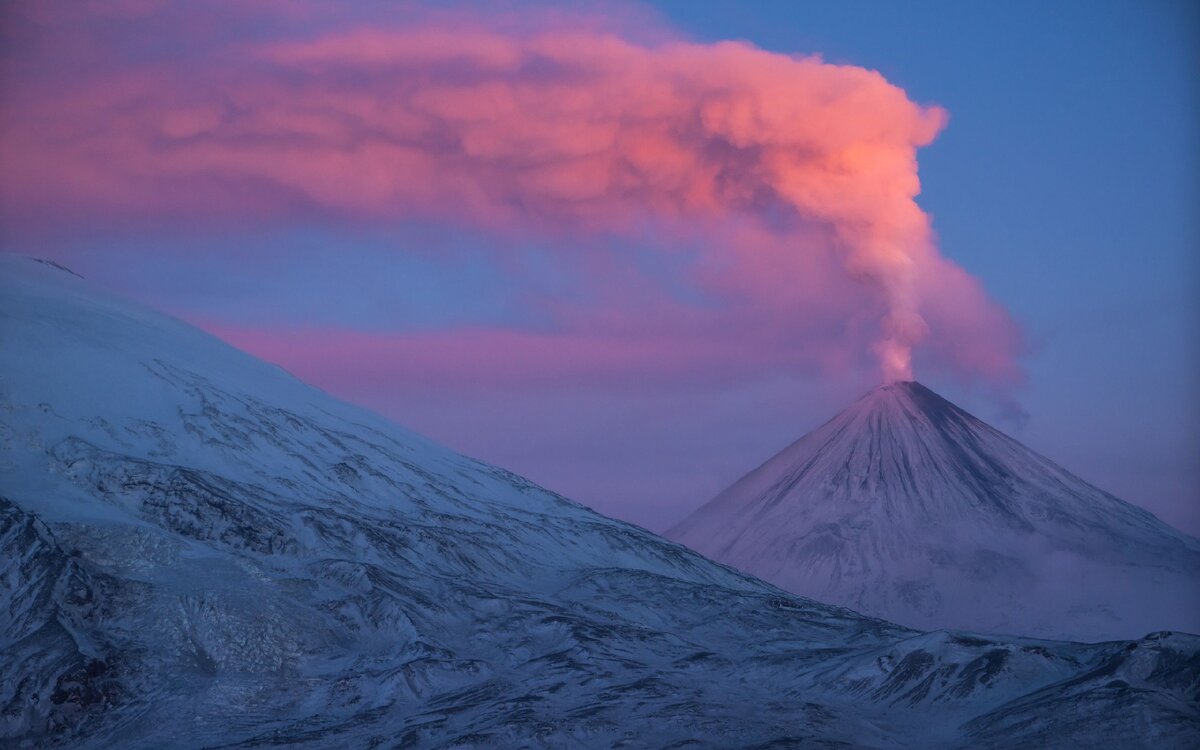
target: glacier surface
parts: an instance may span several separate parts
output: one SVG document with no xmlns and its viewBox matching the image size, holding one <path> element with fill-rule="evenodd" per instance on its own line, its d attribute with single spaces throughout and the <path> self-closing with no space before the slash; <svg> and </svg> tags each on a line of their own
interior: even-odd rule
<svg viewBox="0 0 1200 750">
<path fill-rule="evenodd" d="M 453 453 L 366 411 L 350 406 L 179 321 L 103 293 L 62 270 L 24 258 L 0 255 L 0 746 L 18 748 L 838 747 L 842 748 L 1189 747 L 1200 728 L 1200 638 L 1160 632 L 1134 640 L 1086 644 L 915 630 L 794 596 L 629 524 L 608 519 L 498 468 Z"/>
</svg>

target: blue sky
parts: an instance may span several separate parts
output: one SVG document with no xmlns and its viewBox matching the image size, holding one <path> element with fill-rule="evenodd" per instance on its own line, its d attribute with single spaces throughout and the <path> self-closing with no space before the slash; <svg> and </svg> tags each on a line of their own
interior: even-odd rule
<svg viewBox="0 0 1200 750">
<path fill-rule="evenodd" d="M 1200 5 L 1192 2 L 873 2 L 803 3 L 768 0 L 746 4 L 684 0 L 653 3 L 672 23 L 700 39 L 743 38 L 770 50 L 819 53 L 828 61 L 876 68 L 918 101 L 939 103 L 950 111 L 950 126 L 920 154 L 921 204 L 933 217 L 943 252 L 982 279 L 989 291 L 1013 312 L 1030 336 L 1035 349 L 1025 360 L 1030 384 L 1018 397 L 1030 420 L 1024 425 L 1002 424 L 1019 438 L 1110 491 L 1153 508 L 1193 532 L 1200 531 L 1200 177 Z M 946 393 L 971 402 L 950 383 L 937 383 Z M 975 402 L 980 414 L 990 417 L 987 403 Z"/>
<path fill-rule="evenodd" d="M 346 92 L 321 90 L 319 76 L 229 68 L 227 44 L 286 42 L 369 22 L 393 30 L 413 21 L 380 13 L 414 6 L 361 4 L 350 18 L 336 5 L 298 23 L 252 7 L 211 0 L 125 20 L 69 13 L 10 17 L 5 62 L 23 75 L 0 80 L 14 106 L 13 133 L 54 133 L 25 112 L 60 118 L 55 127 L 93 122 L 76 152 L 63 140 L 44 153 L 11 152 L 26 179 L 0 178 L 10 213 L 0 215 L 0 250 L 52 257 L 117 291 L 233 336 L 336 394 L 374 408 L 459 450 L 508 467 L 605 512 L 661 530 L 877 382 L 863 330 L 846 312 L 879 301 L 832 276 L 821 258 L 772 274 L 746 275 L 766 298 L 793 281 L 814 300 L 796 307 L 773 297 L 723 327 L 722 309 L 738 312 L 727 287 L 699 285 L 686 268 L 718 242 L 697 229 L 695 252 L 661 251 L 662 232 L 574 232 L 562 216 L 533 216 L 552 230 L 498 232 L 464 212 L 415 210 L 365 222 L 376 204 L 347 207 L 342 194 L 391 182 L 400 194 L 452 167 L 414 176 L 375 173 L 369 160 L 339 179 L 323 172 L 347 153 L 341 132 L 296 173 L 270 149 L 296 133 L 267 133 L 245 173 L 242 122 L 221 134 L 223 98 L 242 94 L 243 112 L 278 124 L 248 102 L 298 102 L 291 124 Z M 1193 2 L 729 2 L 661 0 L 650 5 L 660 25 L 702 44 L 737 38 L 763 49 L 877 70 L 917 103 L 945 107 L 950 123 L 930 145 L 919 148 L 920 207 L 931 216 L 942 253 L 976 277 L 1026 333 L 1025 385 L 1005 394 L 932 366 L 916 373 L 932 387 L 1094 483 L 1200 534 L 1200 219 L 1200 6 Z M 605 383 L 570 361 L 557 382 L 513 380 L 522 362 L 554 367 L 572 352 L 633 366 Z M 489 337 L 484 328 L 535 334 L 569 327 L 599 348 L 539 351 L 534 338 Z M 557 197 L 517 192 L 472 207 L 478 213 L 554 211 Z M 118 96 L 137 80 L 175 82 L 125 110 L 86 107 L 108 94 L 106 75 Z M 105 162 L 115 174 L 130 163 L 132 178 L 90 197 L 87 161 L 107 147 L 120 149 Z M 229 173 L 186 173 L 189 145 L 223 142 Z M 392 102 L 386 76 L 368 69 L 340 80 L 364 101 Z M 415 376 L 403 334 L 469 329 L 463 340 L 432 341 Z M 640 341 L 643 332 L 672 353 L 664 370 L 652 346 L 626 352 L 612 338 Z M 321 361 L 305 337 L 324 330 L 330 350 L 360 361 Z M 483 359 L 435 361 L 441 352 L 460 357 L 475 339 L 500 348 Z M 591 1 L 584 10 L 638 19 L 640 11 Z M 183 135 L 174 152 L 157 128 L 169 119 Z M 702 353 L 696 325 L 724 341 Z M 387 123 L 368 122 L 354 136 L 367 143 Z M 818 354 L 768 351 L 800 340 Z M 345 122 L 355 117 L 336 107 L 328 121 Z M 454 184 L 459 196 L 474 196 L 474 184 Z M 853 339 L 852 356 L 838 350 L 839 338 Z M 76 166 L 87 179 L 59 179 Z M 84 143 L 93 131 L 112 140 Z M 164 111 L 138 109 L 162 100 Z"/>
</svg>

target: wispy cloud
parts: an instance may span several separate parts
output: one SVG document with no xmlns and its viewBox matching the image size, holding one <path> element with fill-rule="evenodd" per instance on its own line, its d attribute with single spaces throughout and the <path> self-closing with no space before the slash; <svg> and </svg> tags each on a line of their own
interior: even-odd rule
<svg viewBox="0 0 1200 750">
<path fill-rule="evenodd" d="M 947 122 L 944 110 L 915 103 L 875 71 L 764 51 L 746 43 L 700 44 L 553 11 L 483 14 L 422 12 L 407 5 L 341 14 L 324 4 L 146 2 L 109 5 L 16 4 L 6 19 L 23 37 L 10 46 L 0 156 L 0 197 L 7 226 L 118 223 L 275 226 L 299 221 L 381 228 L 415 219 L 465 225 L 496 237 L 497 254 L 531 236 L 589 289 L 586 301 L 541 300 L 547 331 L 465 329 L 403 337 L 308 335 L 329 354 L 381 363 L 390 351 L 431 374 L 483 367 L 513 376 L 626 377 L 644 370 L 748 375 L 765 370 L 838 371 L 874 351 L 887 378 L 909 377 L 915 347 L 931 367 L 1001 386 L 1019 381 L 1020 332 L 975 280 L 939 253 L 928 218 L 918 205 L 917 153 Z M 604 250 L 623 240 L 671 259 L 669 284 L 690 288 L 704 304 L 654 294 L 665 281 Z M 287 331 L 228 332 L 254 350 L 292 357 Z"/>
</svg>

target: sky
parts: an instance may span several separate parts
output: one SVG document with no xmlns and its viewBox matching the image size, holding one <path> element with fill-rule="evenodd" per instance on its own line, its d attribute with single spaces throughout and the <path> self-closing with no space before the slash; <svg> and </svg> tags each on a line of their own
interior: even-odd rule
<svg viewBox="0 0 1200 750">
<path fill-rule="evenodd" d="M 959 3 L 954 2 L 454 4 L 119 1 L 7 3 L 0 33 L 0 250 L 51 258 L 107 287 L 190 321 L 336 395 L 369 407 L 460 451 L 504 466 L 605 513 L 661 531 L 882 380 L 914 377 L 1097 485 L 1200 534 L 1200 233 L 1195 206 L 1200 205 L 1200 10 L 1191 2 Z"/>
</svg>

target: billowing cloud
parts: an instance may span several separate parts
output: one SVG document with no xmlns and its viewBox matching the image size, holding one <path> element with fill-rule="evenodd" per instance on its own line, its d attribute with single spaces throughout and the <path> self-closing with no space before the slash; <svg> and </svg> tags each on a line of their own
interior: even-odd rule
<svg viewBox="0 0 1200 750">
<path fill-rule="evenodd" d="M 270 3 L 208 4 L 204 23 L 196 23 L 197 3 L 130 2 L 118 33 L 109 22 L 89 25 L 35 6 L 9 11 L 30 36 L 6 53 L 0 187 L 5 223 L 137 221 L 264 225 L 302 221 L 387 226 L 415 219 L 462 224 L 506 238 L 496 252 L 508 252 L 513 238 L 534 237 L 595 287 L 588 304 L 543 301 L 553 333 L 456 331 L 438 342 L 331 336 L 343 346 L 403 352 L 405 360 L 459 363 L 493 352 L 508 354 L 511 364 L 613 372 L 651 360 L 690 367 L 832 370 L 859 352 L 874 352 L 886 379 L 911 377 L 912 352 L 923 345 L 930 362 L 968 378 L 1008 384 L 1019 378 L 1017 329 L 974 280 L 938 252 L 928 217 L 918 205 L 917 153 L 947 124 L 944 110 L 914 102 L 875 71 L 761 50 L 744 42 L 701 44 L 669 37 L 651 38 L 590 21 L 452 16 L 396 10 L 338 19 L 321 5 L 296 6 L 285 17 Z M 656 300 L 664 279 L 624 267 L 602 250 L 622 238 L 670 259 L 670 284 L 687 292 Z M 61 61 L 55 39 L 74 44 Z"/>
</svg>

